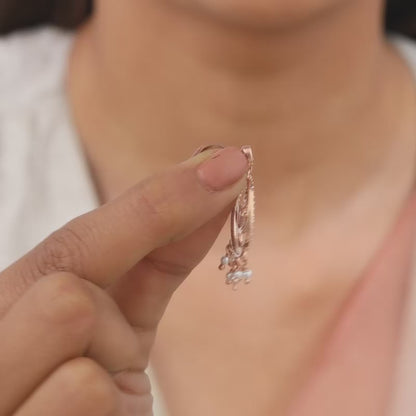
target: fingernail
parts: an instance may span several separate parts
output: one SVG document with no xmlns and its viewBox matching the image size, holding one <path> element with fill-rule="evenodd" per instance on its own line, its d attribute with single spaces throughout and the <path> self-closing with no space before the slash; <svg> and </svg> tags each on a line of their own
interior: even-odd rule
<svg viewBox="0 0 416 416">
<path fill-rule="evenodd" d="M 197 174 L 200 181 L 208 190 L 217 191 L 222 190 L 232 185 L 242 178 L 248 169 L 248 164 L 246 156 L 238 148 L 232 147 L 227 147 L 214 153 L 211 158 L 201 163 L 197 169 Z"/>
</svg>

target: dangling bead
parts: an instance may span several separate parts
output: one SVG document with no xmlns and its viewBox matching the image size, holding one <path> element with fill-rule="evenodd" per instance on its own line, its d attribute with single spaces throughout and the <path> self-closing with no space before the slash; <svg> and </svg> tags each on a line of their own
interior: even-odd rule
<svg viewBox="0 0 416 416">
<path fill-rule="evenodd" d="M 228 265 L 230 260 L 228 256 L 223 256 L 221 259 L 221 265 L 225 266 Z"/>
<path fill-rule="evenodd" d="M 252 270 L 248 269 L 244 271 L 243 270 L 243 274 L 244 278 L 249 279 L 251 278 L 253 274 Z"/>
<path fill-rule="evenodd" d="M 234 278 L 237 280 L 241 279 L 243 276 L 243 272 L 241 271 L 238 271 L 234 272 Z"/>
<path fill-rule="evenodd" d="M 230 271 L 230 273 L 229 271 L 226 275 L 226 277 L 228 281 L 232 281 L 234 278 L 235 273 Z"/>
</svg>

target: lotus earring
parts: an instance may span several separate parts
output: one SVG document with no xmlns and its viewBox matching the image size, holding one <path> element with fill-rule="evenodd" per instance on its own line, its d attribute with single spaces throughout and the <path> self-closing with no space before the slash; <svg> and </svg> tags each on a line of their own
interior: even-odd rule
<svg viewBox="0 0 416 416">
<path fill-rule="evenodd" d="M 231 214 L 231 236 L 229 242 L 226 247 L 225 254 L 221 259 L 219 269 L 222 270 L 229 266 L 229 270 L 226 274 L 226 278 L 225 283 L 232 286 L 235 291 L 239 282 L 243 282 L 246 284 L 250 283 L 253 274 L 252 270 L 248 268 L 248 250 L 253 236 L 253 232 L 255 217 L 255 201 L 253 171 L 254 160 L 252 150 L 250 146 L 246 145 L 241 147 L 241 150 L 247 158 L 249 166 L 246 179 L 246 185 L 237 198 Z M 196 154 L 209 149 L 220 148 L 224 147 L 216 144 L 199 148 L 195 153 Z"/>
</svg>

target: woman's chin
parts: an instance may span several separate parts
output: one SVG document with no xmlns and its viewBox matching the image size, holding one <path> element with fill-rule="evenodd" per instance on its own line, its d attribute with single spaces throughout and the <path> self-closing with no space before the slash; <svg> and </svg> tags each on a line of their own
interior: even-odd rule
<svg viewBox="0 0 416 416">
<path fill-rule="evenodd" d="M 278 28 L 283 26 L 287 26 L 295 22 L 314 17 L 318 14 L 337 4 L 344 3 L 352 0 L 168 0 L 170 1 L 204 13 L 223 21 L 256 28 Z"/>
</svg>

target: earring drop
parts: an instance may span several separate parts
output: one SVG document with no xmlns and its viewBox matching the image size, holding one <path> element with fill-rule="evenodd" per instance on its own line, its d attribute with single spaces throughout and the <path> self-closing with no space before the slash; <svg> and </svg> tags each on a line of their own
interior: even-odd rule
<svg viewBox="0 0 416 416">
<path fill-rule="evenodd" d="M 246 179 L 246 185 L 237 198 L 231 214 L 231 219 L 230 223 L 231 229 L 231 236 L 229 242 L 226 247 L 225 254 L 221 259 L 218 269 L 223 270 L 228 266 L 229 270 L 226 274 L 225 284 L 232 286 L 235 291 L 239 282 L 243 282 L 246 284 L 250 283 L 253 274 L 252 270 L 248 268 L 248 250 L 253 236 L 253 232 L 255 217 L 255 196 L 254 189 L 253 168 L 254 160 L 252 150 L 250 146 L 246 145 L 241 147 L 241 151 L 243 152 L 247 159 L 249 166 Z M 220 148 L 224 147 L 216 144 L 199 148 L 195 153 L 196 154 L 209 149 Z"/>
</svg>

